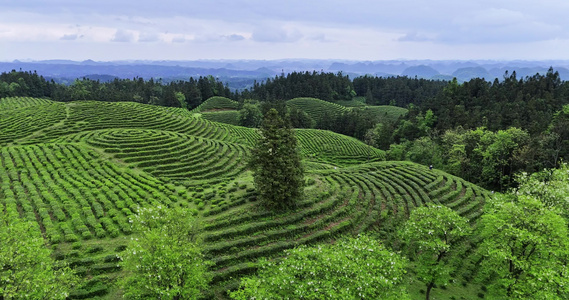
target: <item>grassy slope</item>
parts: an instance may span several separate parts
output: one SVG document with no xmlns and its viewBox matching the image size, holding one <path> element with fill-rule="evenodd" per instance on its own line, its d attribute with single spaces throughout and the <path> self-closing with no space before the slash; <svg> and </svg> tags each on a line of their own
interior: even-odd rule
<svg viewBox="0 0 569 300">
<path fill-rule="evenodd" d="M 287 101 L 287 105 L 295 107 L 306 112 L 309 116 L 315 120 L 321 120 L 325 115 L 334 116 L 342 113 L 350 109 L 363 109 L 364 113 L 368 114 L 375 118 L 377 122 L 387 121 L 394 122 L 401 116 L 407 113 L 407 109 L 399 107 L 386 105 L 382 106 L 368 106 L 361 102 L 356 100 L 348 101 L 329 102 L 313 98 L 296 98 L 291 100 Z"/>
<path fill-rule="evenodd" d="M 224 97 L 215 96 L 208 99 L 190 112 L 195 113 L 201 113 L 214 110 L 234 110 L 238 108 L 238 102 Z"/>
<path fill-rule="evenodd" d="M 310 184 L 306 189 L 306 196 L 298 211 L 275 215 L 266 211 L 256 203 L 251 174 L 244 169 L 244 162 L 258 135 L 256 130 L 212 122 L 194 117 L 188 111 L 131 103 L 82 102 L 68 103 L 33 103 L 16 109 L 12 123 L 20 119 L 49 120 L 27 127 L 26 123 L 0 132 L 0 141 L 7 141 L 0 149 L 0 203 L 21 212 L 21 216 L 40 223 L 46 238 L 56 250 L 56 256 L 69 262 L 102 293 L 112 291 L 104 297 L 113 298 L 121 293 L 113 285 L 114 279 L 122 275 L 113 259 L 126 245 L 129 233 L 128 217 L 139 206 L 163 205 L 189 207 L 204 220 L 207 255 L 215 264 L 212 269 L 216 294 L 236 286 L 239 277 L 255 271 L 255 261 L 261 257 L 279 257 L 282 251 L 300 244 L 327 242 L 341 234 L 354 234 L 368 230 L 384 228 L 395 215 L 404 218 L 412 208 L 431 202 L 446 204 L 474 222 L 479 217 L 487 192 L 459 178 L 412 163 L 402 162 L 382 162 L 383 152 L 365 145 L 357 140 L 326 131 L 297 130 Z M 83 292 L 94 297 L 98 290 L 88 288 Z M 448 290 L 462 289 L 459 281 Z"/>
</svg>

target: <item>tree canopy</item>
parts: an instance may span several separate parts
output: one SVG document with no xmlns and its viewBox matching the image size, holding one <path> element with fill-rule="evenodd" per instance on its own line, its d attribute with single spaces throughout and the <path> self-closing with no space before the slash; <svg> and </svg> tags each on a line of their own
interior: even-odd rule
<svg viewBox="0 0 569 300">
<path fill-rule="evenodd" d="M 491 278 L 490 291 L 494 297 L 501 299 L 566 299 L 569 295 L 569 271 L 567 267 L 567 260 L 569 256 L 567 223 L 558 213 L 555 208 L 550 208 L 533 196 L 523 195 L 498 195 L 488 203 L 485 212 L 480 221 L 480 236 L 483 240 L 479 253 L 483 257 L 481 274 L 487 278 Z"/>
<path fill-rule="evenodd" d="M 271 109 L 265 116 L 261 128 L 261 137 L 253 150 L 250 165 L 254 173 L 254 182 L 259 198 L 268 208 L 281 209 L 293 208 L 296 207 L 296 202 L 303 196 L 304 180 L 304 171 L 297 146 L 297 141 L 294 133 L 288 124 L 281 119 L 275 109 Z"/>
<path fill-rule="evenodd" d="M 57 262 L 50 256 L 52 251 L 46 246 L 37 224 L 22 220 L 16 217 L 12 217 L 0 210 L 0 299 L 66 299 L 70 291 L 79 282 L 71 269 L 62 262 Z"/>
<path fill-rule="evenodd" d="M 356 238 L 349 238 L 341 239 L 335 245 L 328 244 L 309 247 L 303 246 L 286 251 L 286 255 L 282 260 L 275 262 L 263 260 L 256 276 L 249 277 L 242 279 L 240 289 L 230 294 L 232 298 L 241 300 L 250 299 L 408 299 L 409 297 L 405 289 L 405 271 L 406 261 L 398 255 L 388 250 L 378 241 L 368 236 L 363 235 Z"/>
<path fill-rule="evenodd" d="M 439 284 L 443 285 L 448 283 L 450 279 L 450 275 L 454 270 L 453 265 L 448 263 L 447 258 L 454 253 L 453 251 L 460 239 L 470 234 L 472 230 L 466 219 L 462 218 L 454 211 L 446 206 L 438 205 L 431 205 L 429 206 L 417 208 L 411 212 L 409 219 L 405 224 L 401 232 L 402 239 L 407 243 L 410 256 L 414 258 L 415 266 L 414 270 L 418 278 L 426 284 L 427 288 L 426 295 L 426 300 L 430 299 L 430 293 L 435 284 Z"/>
<path fill-rule="evenodd" d="M 199 226 L 189 210 L 159 206 L 155 208 L 142 209 L 132 220 L 135 235 L 123 258 L 124 269 L 128 274 L 124 281 L 125 297 L 129 299 L 197 299 L 201 297 L 202 293 L 208 286 L 209 278 L 207 272 L 208 264 L 204 259 L 200 246 L 199 231 Z"/>
</svg>

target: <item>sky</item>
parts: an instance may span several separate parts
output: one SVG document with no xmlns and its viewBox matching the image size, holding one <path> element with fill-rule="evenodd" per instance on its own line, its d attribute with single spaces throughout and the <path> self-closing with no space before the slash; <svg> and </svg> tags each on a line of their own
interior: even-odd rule
<svg viewBox="0 0 569 300">
<path fill-rule="evenodd" d="M 118 0 L 0 0 L 0 61 L 61 59 L 106 61 L 123 60 L 274 59 L 302 58 L 313 59 L 370 60 L 389 60 L 396 59 L 469 60 L 485 59 L 496 60 L 569 60 L 569 0 L 478 0 L 474 1 L 462 0 L 353 0 L 349 1 L 331 0 L 211 0 L 207 1 L 149 0 L 124 1 Z"/>
</svg>

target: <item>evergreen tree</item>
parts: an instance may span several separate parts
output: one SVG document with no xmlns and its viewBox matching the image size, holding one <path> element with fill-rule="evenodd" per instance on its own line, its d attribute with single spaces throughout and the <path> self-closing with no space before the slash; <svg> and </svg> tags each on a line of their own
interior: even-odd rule
<svg viewBox="0 0 569 300">
<path fill-rule="evenodd" d="M 303 193 L 304 180 L 303 175 L 304 171 L 300 161 L 300 155 L 297 149 L 297 141 L 294 133 L 289 124 L 287 124 L 280 118 L 278 113 L 275 109 L 271 109 L 265 116 L 261 128 L 261 138 L 258 142 L 257 146 L 253 149 L 252 158 L 250 164 L 254 172 L 254 180 L 259 199 L 269 208 L 280 209 L 294 208 L 298 199 L 302 197 Z"/>
</svg>

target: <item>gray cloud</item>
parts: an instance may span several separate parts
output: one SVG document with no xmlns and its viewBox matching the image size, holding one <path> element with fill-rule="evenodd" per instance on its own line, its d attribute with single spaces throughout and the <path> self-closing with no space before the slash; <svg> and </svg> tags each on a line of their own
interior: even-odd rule
<svg viewBox="0 0 569 300">
<path fill-rule="evenodd" d="M 230 34 L 232 35 L 223 36 L 223 38 L 229 41 L 240 41 L 245 39 L 245 37 L 241 35 L 237 34 Z"/>
<path fill-rule="evenodd" d="M 406 34 L 398 39 L 398 41 L 405 42 L 419 42 L 432 41 L 432 39 L 418 33 L 414 31 Z"/>
<path fill-rule="evenodd" d="M 270 26 L 257 27 L 252 34 L 252 39 L 257 42 L 282 43 L 291 43 L 299 40 L 304 36 L 297 30 L 287 30 L 281 27 L 268 25 Z"/>
<path fill-rule="evenodd" d="M 562 26 L 550 23 L 546 20 L 541 20 L 530 14 L 515 10 L 491 8 L 470 12 L 461 18 L 453 19 L 453 29 L 441 31 L 437 40 L 446 43 L 456 43 L 460 44 L 469 43 L 496 43 L 500 44 L 511 43 L 527 43 L 541 41 L 553 40 L 561 38 L 568 38 L 569 36 Z"/>
<path fill-rule="evenodd" d="M 79 37 L 78 36 L 77 34 L 67 34 L 63 35 L 60 39 L 61 40 L 75 40 Z"/>
<path fill-rule="evenodd" d="M 138 42 L 155 42 L 160 41 L 160 39 L 159 35 L 155 33 L 150 33 L 144 32 L 140 34 L 138 38 Z"/>
<path fill-rule="evenodd" d="M 316 34 L 310 35 L 307 39 L 312 41 L 326 43 L 333 42 L 333 41 L 327 38 L 325 34 L 321 33 L 320 34 Z"/>
<path fill-rule="evenodd" d="M 184 43 L 188 41 L 190 41 L 184 37 L 176 37 L 172 39 L 172 42 L 175 43 Z"/>
<path fill-rule="evenodd" d="M 134 35 L 131 33 L 123 29 L 117 29 L 112 39 L 110 40 L 113 42 L 130 42 L 134 41 Z"/>
<path fill-rule="evenodd" d="M 326 55 L 342 58 L 354 58 L 358 55 L 371 59 L 379 59 L 391 52 L 398 58 L 403 56 L 424 58 L 430 55 L 462 55 L 470 51 L 478 56 L 506 56 L 510 53 L 528 56 L 554 52 L 557 58 L 569 58 L 563 47 L 569 43 L 569 19 L 565 16 L 569 8 L 569 1 L 563 0 L 536 1 L 532 0 L 488 0 L 466 1 L 436 0 L 425 1 L 413 0 L 383 1 L 361 0 L 285 0 L 277 1 L 255 0 L 219 0 L 203 1 L 196 5 L 194 1 L 162 0 L 158 6 L 155 1 L 139 0 L 133 6 L 131 1 L 115 0 L 82 1 L 70 0 L 46 0 L 0 1 L 0 33 L 7 30 L 13 34 L 0 35 L 0 43 L 8 44 L 14 41 L 39 42 L 48 40 L 62 45 L 61 52 L 63 56 L 72 44 L 92 43 L 91 46 L 109 47 L 108 41 L 121 42 L 110 47 L 125 49 L 136 46 L 133 42 L 144 42 L 155 52 L 187 55 L 183 43 L 191 42 L 194 47 L 191 55 L 221 55 L 236 56 L 238 52 L 258 58 L 263 55 L 286 56 L 318 56 L 322 51 L 322 42 L 335 43 L 326 50 Z M 213 52 L 209 43 L 230 47 L 219 47 Z M 81 28 L 69 28 L 70 24 L 82 24 Z M 63 43 L 80 38 L 82 43 Z M 109 56 L 113 56 L 115 51 L 109 50 Z M 418 48 L 414 43 L 424 43 Z M 15 49 L 12 55 L 20 55 Z M 543 43 L 549 43 L 546 50 Z M 513 51 L 512 43 L 518 50 Z M 536 43 L 542 43 L 538 49 Z"/>
</svg>

